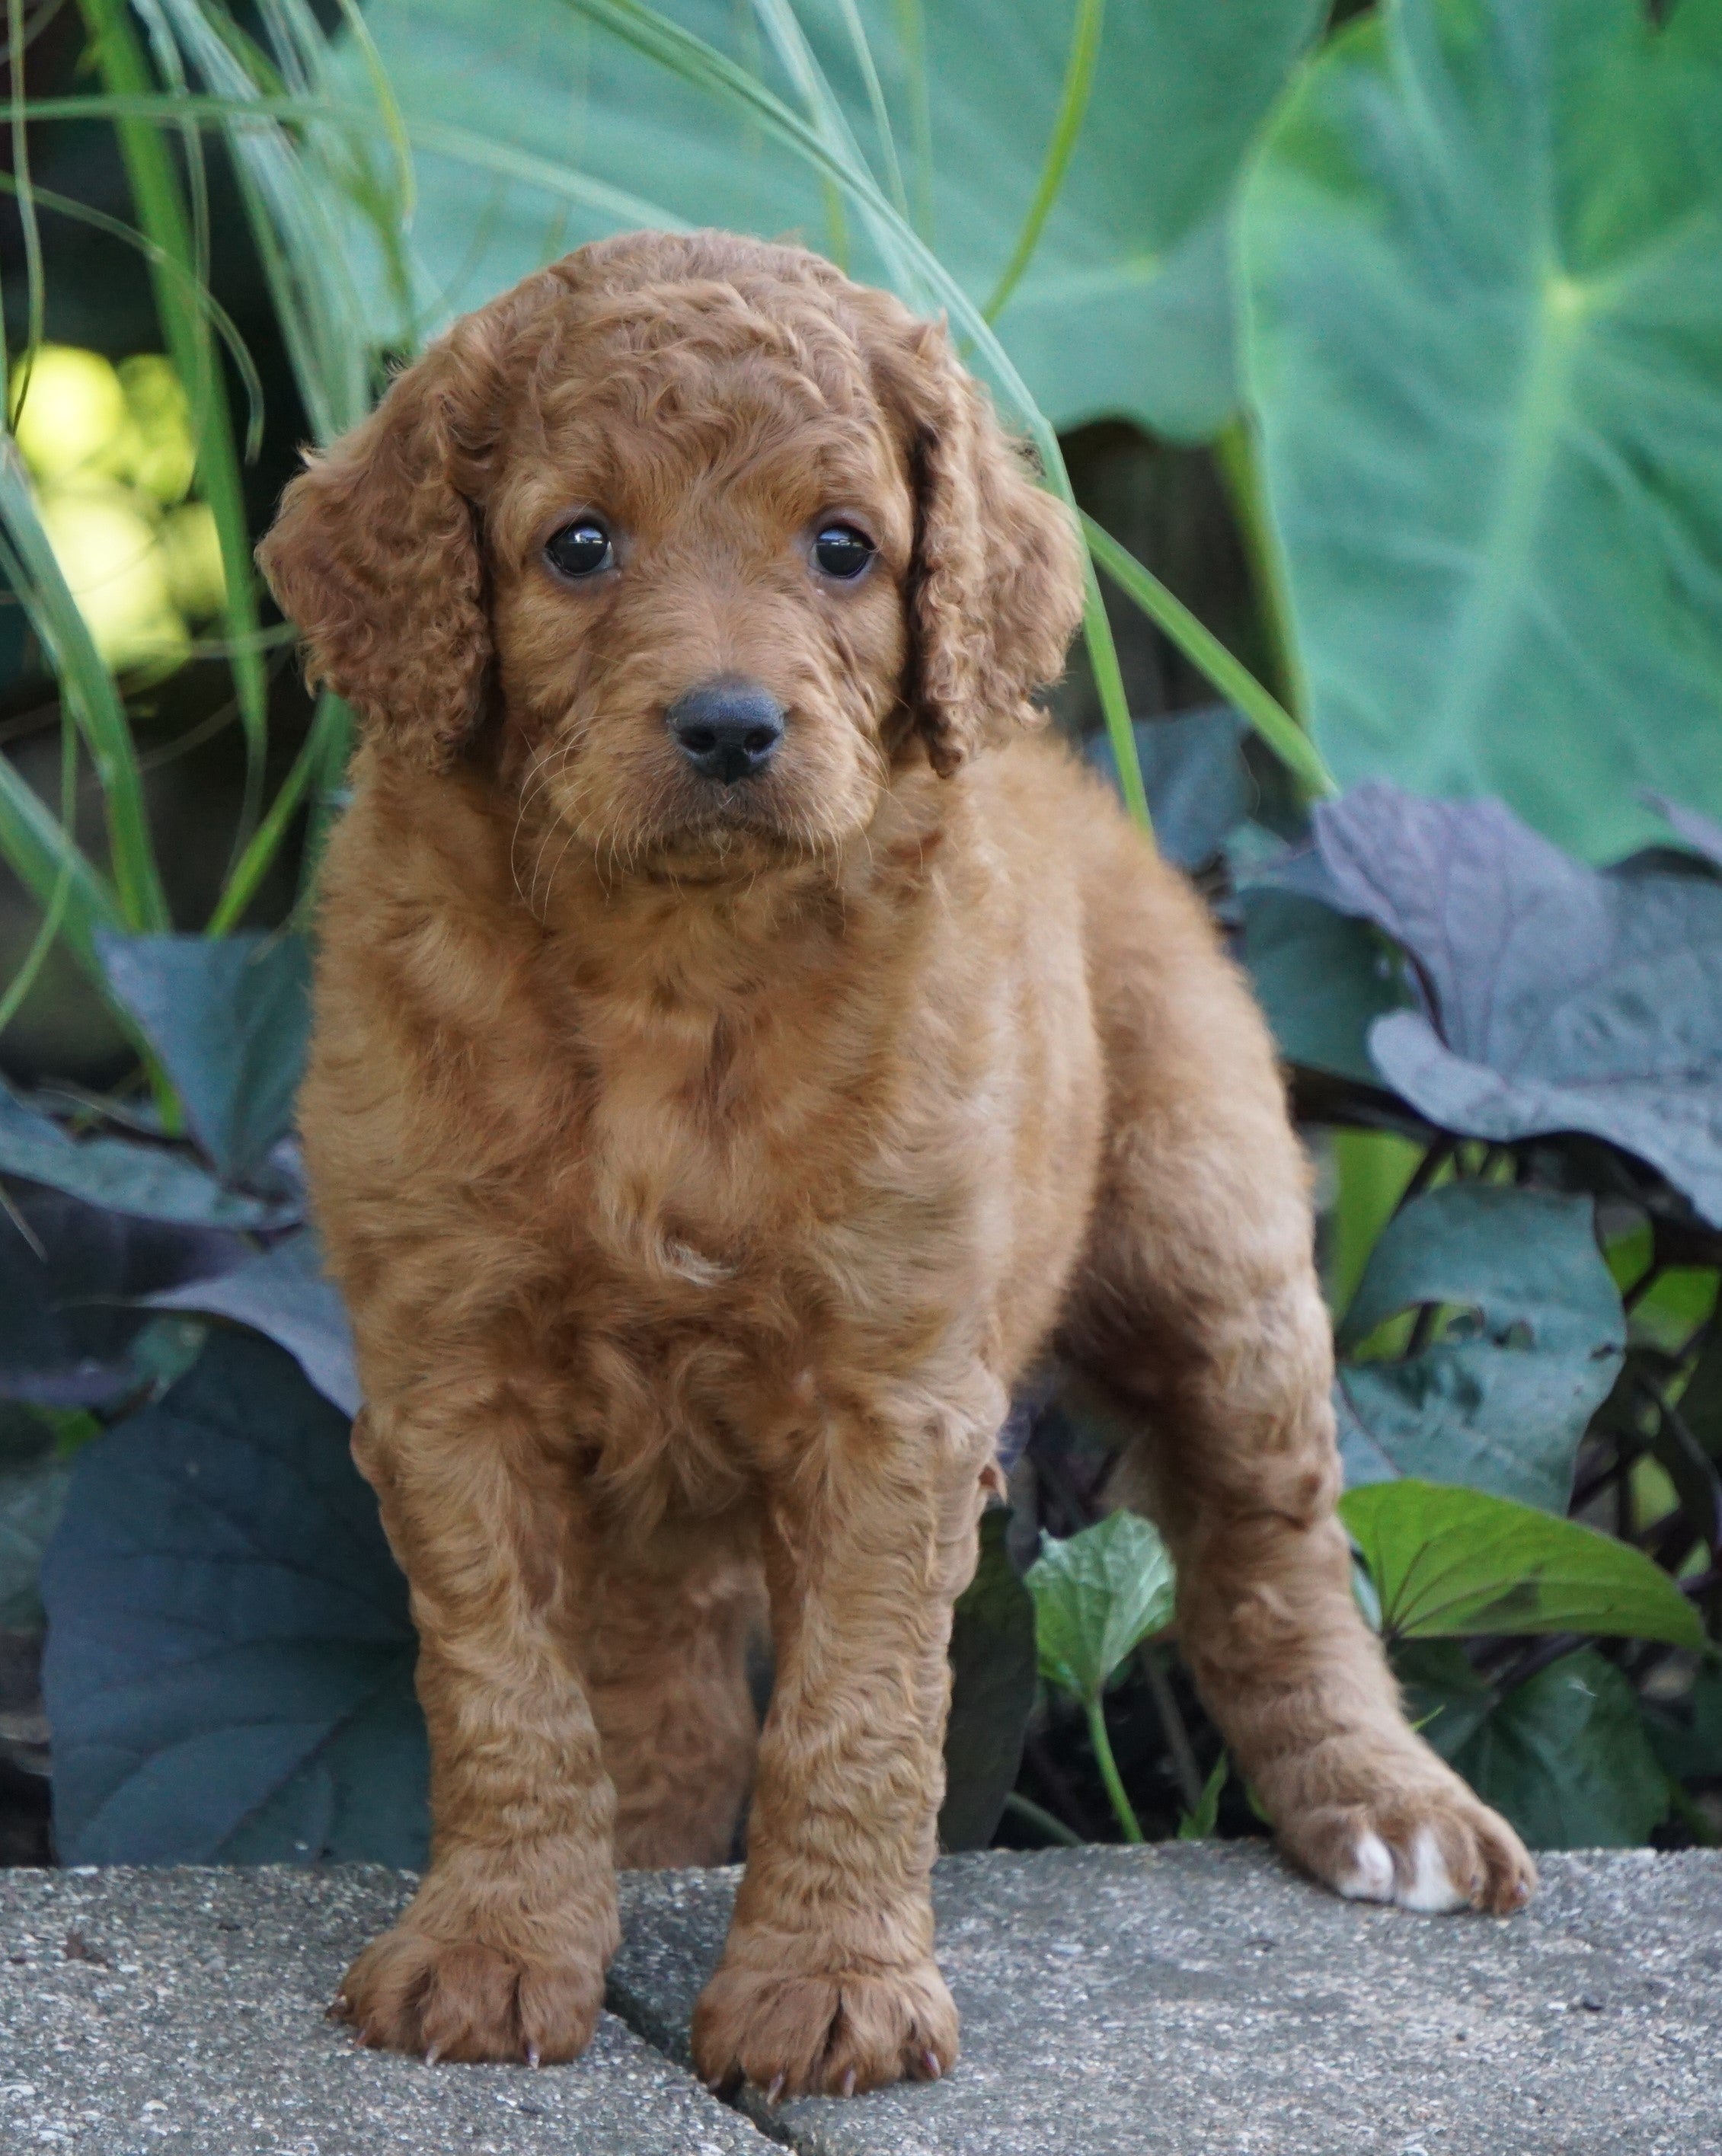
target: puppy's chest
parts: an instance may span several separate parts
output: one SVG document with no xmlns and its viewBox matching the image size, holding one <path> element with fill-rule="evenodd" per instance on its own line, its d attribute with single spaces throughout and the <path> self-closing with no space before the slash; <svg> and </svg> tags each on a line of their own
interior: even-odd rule
<svg viewBox="0 0 1722 2156">
<path fill-rule="evenodd" d="M 907 1246 L 948 1236 L 963 1208 L 946 1205 L 929 1225 L 927 1151 L 904 1144 L 889 1052 L 876 1053 L 843 1029 L 768 1021 L 748 1028 L 727 1017 L 677 1012 L 589 1029 L 584 1045 L 588 1074 L 577 1160 L 563 1180 L 573 1245 L 581 1254 L 575 1280 L 625 1322 L 672 1321 L 742 1337 L 753 1317 L 768 1332 L 798 1328 L 814 1307 L 840 1301 L 855 1315 L 901 1298 Z"/>
<path fill-rule="evenodd" d="M 853 1163 L 834 1140 L 841 1117 L 811 1060 L 799 1069 L 778 1044 L 718 1015 L 678 1011 L 614 1016 L 589 1026 L 582 1046 L 587 1074 L 577 1170 L 567 1186 L 579 1238 L 618 1281 L 676 1301 L 676 1283 L 699 1291 L 744 1275 L 757 1281 L 793 1257 L 820 1217 L 844 1205 Z"/>
</svg>

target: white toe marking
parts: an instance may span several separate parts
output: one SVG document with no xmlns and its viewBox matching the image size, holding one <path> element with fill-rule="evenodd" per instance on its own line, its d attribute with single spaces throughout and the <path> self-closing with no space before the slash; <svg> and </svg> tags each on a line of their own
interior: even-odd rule
<svg viewBox="0 0 1722 2156">
<path fill-rule="evenodd" d="M 1384 1841 L 1372 1830 L 1364 1831 L 1354 1845 L 1349 1870 L 1344 1871 L 1336 1882 L 1338 1891 L 1344 1897 L 1375 1901 L 1392 1900 L 1394 1891 L 1394 1866 L 1391 1855 Z"/>
<path fill-rule="evenodd" d="M 1411 1843 L 1411 1876 L 1408 1883 L 1399 1888 L 1395 1897 L 1400 1905 L 1410 1910 L 1430 1913 L 1450 1912 L 1466 1905 L 1468 1898 L 1454 1884 L 1447 1873 L 1433 1829 L 1425 1826 L 1419 1828 Z"/>
</svg>

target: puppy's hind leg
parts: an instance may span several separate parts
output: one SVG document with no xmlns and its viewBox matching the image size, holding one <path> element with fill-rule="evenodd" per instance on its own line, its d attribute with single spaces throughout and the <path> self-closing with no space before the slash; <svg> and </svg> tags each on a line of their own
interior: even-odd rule
<svg viewBox="0 0 1722 2156">
<path fill-rule="evenodd" d="M 616 1792 L 615 1851 L 618 1866 L 644 1870 L 726 1862 L 753 1772 L 758 1725 L 747 1676 L 749 1641 L 765 1630 L 765 1593 L 757 1555 L 718 1535 L 690 1527 L 661 1531 L 644 1549 L 622 1547 L 606 1556 L 594 1582 L 578 1651 L 605 1766 Z"/>
<path fill-rule="evenodd" d="M 1070 1311 L 1065 1345 L 1140 1430 L 1123 1470 L 1131 1496 L 1160 1523 L 1179 1566 L 1181 1647 L 1205 1701 L 1293 1859 L 1342 1894 L 1429 1910 L 1469 1906 L 1505 1913 L 1527 1900 L 1536 1875 L 1518 1838 L 1406 1725 L 1383 1650 L 1353 1600 L 1348 1542 L 1334 1510 L 1341 1478 L 1331 1409 L 1331 1333 L 1314 1274 L 1307 1171 L 1289 1123 L 1266 1030 L 1240 982 L 1207 942 L 1205 923 L 1157 917 L 1154 945 L 1115 957 L 1111 977 L 1124 983 L 1106 1020 L 1112 1081 L 1111 1132 L 1090 1247 Z"/>
</svg>

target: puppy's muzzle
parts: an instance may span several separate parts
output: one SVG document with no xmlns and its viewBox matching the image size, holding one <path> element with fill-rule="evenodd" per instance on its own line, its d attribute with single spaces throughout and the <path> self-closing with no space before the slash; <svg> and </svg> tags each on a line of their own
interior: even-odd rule
<svg viewBox="0 0 1722 2156">
<path fill-rule="evenodd" d="M 668 706 L 666 717 L 684 757 L 700 776 L 729 785 L 761 774 L 779 750 L 785 731 L 783 706 L 758 683 L 722 677 L 687 690 Z"/>
</svg>

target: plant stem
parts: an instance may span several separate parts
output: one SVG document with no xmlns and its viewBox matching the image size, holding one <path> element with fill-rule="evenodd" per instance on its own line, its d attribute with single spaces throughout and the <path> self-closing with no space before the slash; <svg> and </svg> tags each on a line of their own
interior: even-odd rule
<svg viewBox="0 0 1722 2156">
<path fill-rule="evenodd" d="M 1051 1813 L 1019 1793 L 1012 1791 L 1005 1798 L 1005 1809 L 1060 1845 L 1072 1847 L 1086 1846 L 1081 1836 Z"/>
<path fill-rule="evenodd" d="M 1204 1783 L 1171 1683 L 1155 1650 L 1145 1642 L 1139 1650 L 1139 1657 L 1165 1736 L 1176 1781 L 1186 1810 L 1193 1814 L 1199 1810 L 1204 1794 Z"/>
<path fill-rule="evenodd" d="M 1084 1701 L 1092 1744 L 1105 1788 L 1127 1842 L 1142 1844 L 1144 1837 L 1120 1777 L 1105 1723 L 1103 1695 L 1097 1691 Z"/>
</svg>

